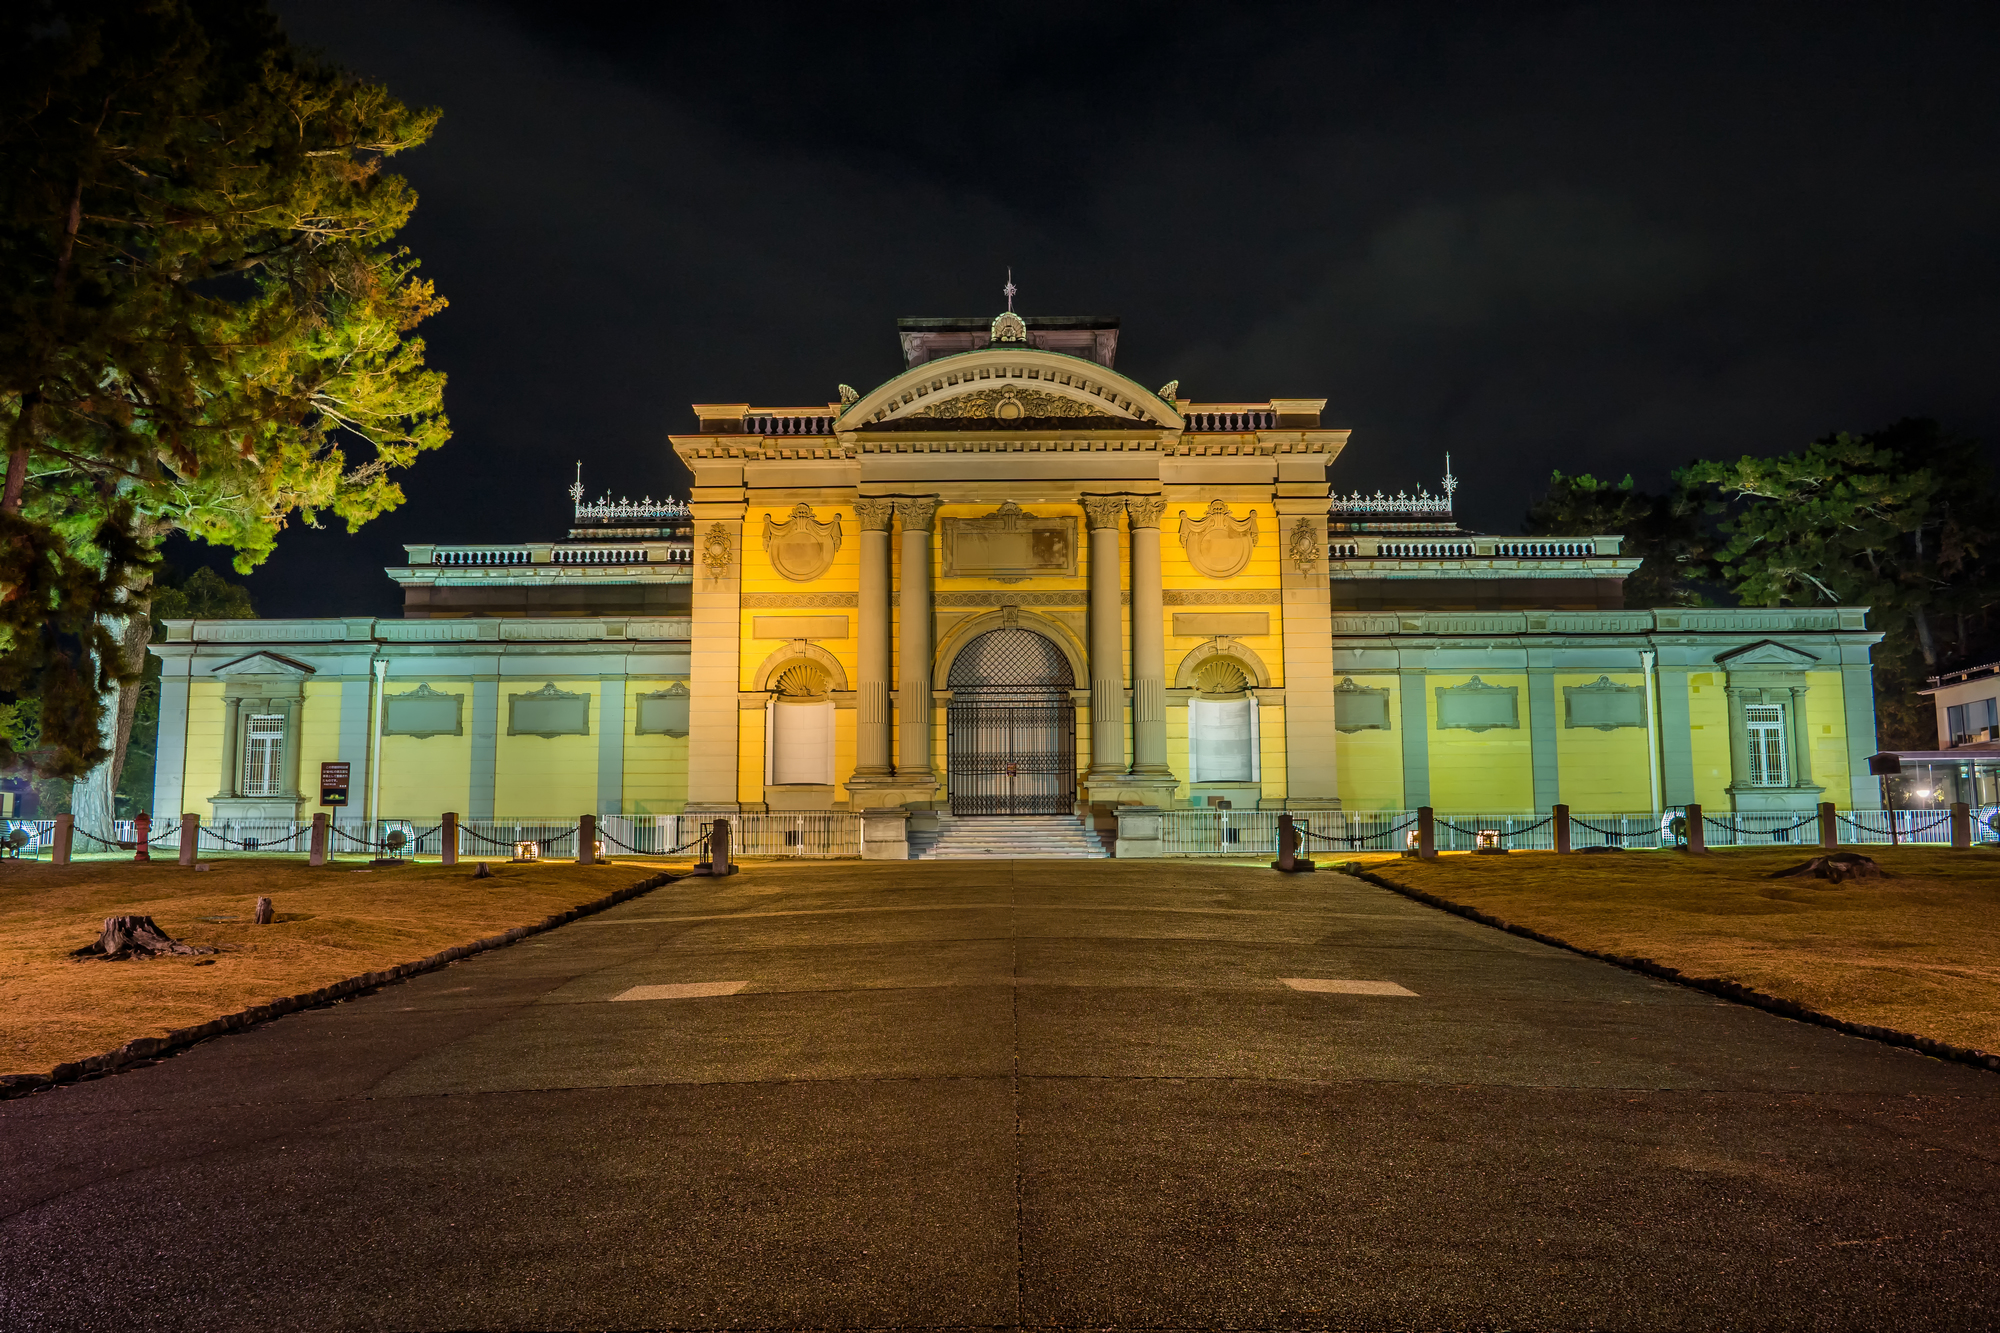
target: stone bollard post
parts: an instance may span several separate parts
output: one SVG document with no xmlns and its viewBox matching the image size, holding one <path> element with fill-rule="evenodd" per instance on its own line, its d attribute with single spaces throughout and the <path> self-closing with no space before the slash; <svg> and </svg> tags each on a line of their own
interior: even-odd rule
<svg viewBox="0 0 2000 1333">
<path fill-rule="evenodd" d="M 328 861 L 329 817 L 326 812 L 316 812 L 313 816 L 310 837 L 309 866 L 324 866 Z"/>
<path fill-rule="evenodd" d="M 178 865 L 190 867 L 195 864 L 198 856 L 198 843 L 200 827 L 200 817 L 198 813 L 184 812 L 181 818 Z"/>
<path fill-rule="evenodd" d="M 1434 812 L 1432 807 L 1424 806 L 1418 808 L 1418 856 L 1419 860 L 1434 861 L 1437 855 L 1435 842 Z"/>
<path fill-rule="evenodd" d="M 1295 822 L 1289 813 L 1280 813 L 1277 823 L 1277 858 L 1273 863 L 1273 868 L 1282 872 L 1295 873 L 1316 871 L 1316 866 L 1313 861 L 1300 855 L 1301 837 Z"/>
<path fill-rule="evenodd" d="M 440 834 L 442 841 L 442 864 L 448 867 L 457 865 L 459 861 L 459 832 L 458 825 L 459 815 L 455 812 L 445 812 L 442 817 Z"/>
<path fill-rule="evenodd" d="M 74 817 L 68 813 L 56 816 L 53 832 L 51 863 L 55 865 L 67 865 L 71 863 L 74 838 Z"/>
<path fill-rule="evenodd" d="M 151 832 L 152 819 L 149 813 L 141 812 L 135 817 L 135 847 L 134 862 L 150 862 L 151 858 L 149 843 Z"/>
<path fill-rule="evenodd" d="M 1568 854 L 1572 852 L 1570 817 L 1570 807 L 1566 804 L 1557 804 L 1552 807 L 1552 814 L 1555 852 L 1559 854 Z"/>
<path fill-rule="evenodd" d="M 718 816 L 711 825 L 709 837 L 709 861 L 705 870 L 698 872 L 717 877 L 725 876 L 735 873 L 736 868 L 729 861 L 731 827 L 727 820 Z"/>
<path fill-rule="evenodd" d="M 1820 842 L 1822 849 L 1829 852 L 1836 850 L 1838 846 L 1837 816 L 1834 804 L 1830 802 L 1821 802 L 1818 807 Z"/>
<path fill-rule="evenodd" d="M 1699 804 L 1690 804 L 1683 808 L 1687 826 L 1687 833 L 1685 850 L 1691 853 L 1705 853 L 1705 845 L 1702 809 Z"/>
<path fill-rule="evenodd" d="M 585 814 L 580 816 L 575 859 L 579 865 L 595 865 L 596 821 L 594 814 Z"/>
<path fill-rule="evenodd" d="M 1951 847 L 1956 850 L 1969 850 L 1972 846 L 1970 808 L 1967 802 L 1953 802 L 1949 809 L 1949 826 L 1951 838 Z"/>
</svg>

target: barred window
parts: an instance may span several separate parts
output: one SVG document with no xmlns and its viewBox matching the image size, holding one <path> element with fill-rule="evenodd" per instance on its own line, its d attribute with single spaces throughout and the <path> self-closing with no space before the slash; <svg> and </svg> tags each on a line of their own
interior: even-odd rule
<svg viewBox="0 0 2000 1333">
<path fill-rule="evenodd" d="M 253 714 L 247 720 L 245 731 L 241 793 L 247 796 L 278 795 L 283 790 L 282 771 L 286 720 L 284 714 Z"/>
<path fill-rule="evenodd" d="M 1780 787 L 1788 785 L 1788 758 L 1785 737 L 1785 709 L 1783 705 L 1750 705 L 1745 707 L 1745 717 L 1749 740 L 1749 783 L 1753 786 Z"/>
</svg>

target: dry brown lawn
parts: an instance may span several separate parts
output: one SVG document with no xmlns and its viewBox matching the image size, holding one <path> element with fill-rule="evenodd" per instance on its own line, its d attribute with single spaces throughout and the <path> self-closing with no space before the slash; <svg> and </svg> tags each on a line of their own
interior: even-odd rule
<svg viewBox="0 0 2000 1333">
<path fill-rule="evenodd" d="M 0 1073 L 46 1073 L 56 1066 L 283 997 L 304 993 L 350 977 L 419 959 L 595 900 L 662 869 L 664 863 L 632 861 L 589 868 L 558 860 L 531 864 L 490 863 L 496 877 L 473 880 L 470 865 L 447 869 L 434 862 L 372 870 L 356 860 L 314 870 L 299 859 L 215 858 L 206 873 L 163 862 L 81 861 L 64 870 L 38 862 L 0 862 Z M 96 939 L 104 917 L 149 914 L 171 937 L 221 950 L 205 959 L 177 956 L 138 961 L 73 960 L 69 952 Z M 250 924 L 255 898 L 272 896 L 277 920 L 263 928 Z"/>
<path fill-rule="evenodd" d="M 2000 851 L 1870 847 L 1859 850 L 1876 859 L 1890 877 L 1843 882 L 1769 877 L 1816 854 L 1812 848 L 1719 850 L 1698 858 L 1671 851 L 1557 857 L 1552 853 L 1516 852 L 1501 856 L 1446 854 L 1430 865 L 1396 857 L 1364 859 L 1370 873 L 1595 951 L 1647 958 L 1697 976 L 1729 980 L 1853 1022 L 1886 1027 L 1989 1052 L 2000 1052 Z"/>
</svg>

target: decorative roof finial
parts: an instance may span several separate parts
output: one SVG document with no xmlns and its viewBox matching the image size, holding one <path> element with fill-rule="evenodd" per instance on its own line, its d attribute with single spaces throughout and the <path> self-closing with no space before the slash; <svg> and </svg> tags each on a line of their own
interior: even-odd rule
<svg viewBox="0 0 2000 1333">
<path fill-rule="evenodd" d="M 569 491 L 575 506 L 581 506 L 584 490 L 581 481 L 581 461 L 578 460 L 576 466 L 576 479 Z"/>
<path fill-rule="evenodd" d="M 1011 265 L 1007 271 L 1007 280 L 1003 290 L 1007 303 L 1007 312 L 1013 312 L 1013 301 L 1018 289 L 1012 281 L 1011 272 Z"/>
<path fill-rule="evenodd" d="M 1452 475 L 1449 451 L 1445 455 L 1445 470 L 1442 484 L 1448 506 L 1452 496 L 1458 485 L 1457 479 Z"/>
</svg>

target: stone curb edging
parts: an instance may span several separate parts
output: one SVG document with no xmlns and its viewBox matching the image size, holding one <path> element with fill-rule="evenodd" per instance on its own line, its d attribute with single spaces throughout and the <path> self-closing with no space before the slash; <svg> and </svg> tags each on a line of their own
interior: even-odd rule
<svg viewBox="0 0 2000 1333">
<path fill-rule="evenodd" d="M 1695 989 L 1788 1018 L 1833 1029 L 1842 1033 L 1918 1051 L 1929 1056 L 2000 1073 L 2000 1054 L 1954 1045 L 1903 1031 L 1847 1021 L 1791 1001 L 1724 980 L 1690 975 L 1651 959 L 1607 953 L 1577 946 L 1561 939 L 1417 889 L 1392 882 L 1357 866 L 1345 872 L 1376 886 L 1486 926 L 1628 970 Z"/>
<path fill-rule="evenodd" d="M 422 959 L 351 977 L 307 993 L 282 998 L 170 1032 L 165 1036 L 136 1039 L 113 1051 L 56 1066 L 48 1075 L 0 1075 L 0 1100 L 21 1097 L 111 1071 L 133 1062 L 147 1060 L 225 1033 L 240 1031 L 286 1014 L 328 1003 L 375 987 L 445 967 L 455 961 L 510 944 L 604 910 L 684 877 L 679 874 L 663 872 L 587 903 L 549 916 L 537 924 L 512 928 L 497 935 L 451 947 Z"/>
</svg>

